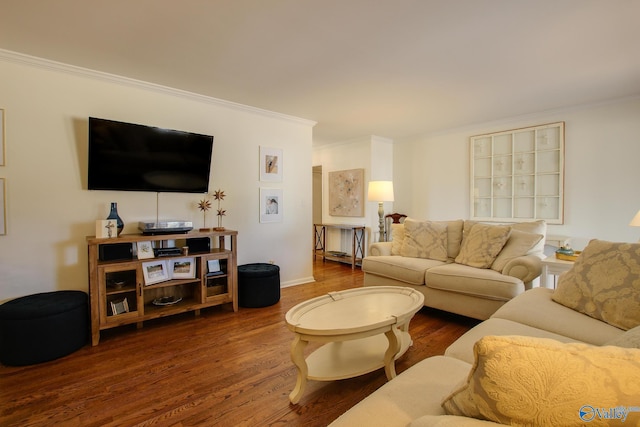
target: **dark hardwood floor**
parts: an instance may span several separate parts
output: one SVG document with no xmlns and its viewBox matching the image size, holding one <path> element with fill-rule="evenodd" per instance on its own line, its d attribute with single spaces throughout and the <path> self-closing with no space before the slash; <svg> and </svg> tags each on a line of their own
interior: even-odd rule
<svg viewBox="0 0 640 427">
<path fill-rule="evenodd" d="M 288 355 L 293 336 L 284 323 L 285 313 L 297 303 L 328 292 L 362 286 L 363 273 L 344 264 L 318 261 L 313 265 L 316 282 L 282 289 L 281 302 L 266 308 L 241 308 L 236 314 L 227 306 L 204 309 L 199 317 L 189 314 L 146 322 L 143 329 L 127 326 L 103 332 L 98 347 L 87 346 L 61 359 L 37 365 L 22 367 L 0 366 L 0 426 L 218 426 L 325 426 L 386 382 L 384 371 L 380 370 L 357 378 L 331 382 L 310 381 L 299 404 L 291 405 L 287 396 L 295 385 L 296 371 Z M 424 308 L 411 320 L 410 329 L 414 344 L 396 364 L 398 374 L 426 357 L 442 353 L 449 344 L 478 322 L 474 320 Z"/>
</svg>

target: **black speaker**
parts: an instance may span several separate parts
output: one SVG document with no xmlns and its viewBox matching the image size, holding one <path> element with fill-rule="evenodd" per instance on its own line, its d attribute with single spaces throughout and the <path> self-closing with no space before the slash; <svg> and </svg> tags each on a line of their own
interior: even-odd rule
<svg viewBox="0 0 640 427">
<path fill-rule="evenodd" d="M 186 239 L 186 244 L 189 248 L 189 253 L 193 253 L 208 252 L 210 251 L 210 247 L 211 241 L 209 237 L 204 237 L 200 238 L 190 238 Z"/>
<path fill-rule="evenodd" d="M 99 249 L 99 259 L 103 261 L 126 260 L 133 259 L 133 250 L 132 243 L 116 243 L 112 244 L 106 244 L 98 245 Z"/>
</svg>

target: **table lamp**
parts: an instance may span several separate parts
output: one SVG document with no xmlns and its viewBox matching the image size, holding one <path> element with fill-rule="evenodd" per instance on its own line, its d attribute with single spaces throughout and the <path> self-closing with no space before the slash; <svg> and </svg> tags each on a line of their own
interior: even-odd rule
<svg viewBox="0 0 640 427">
<path fill-rule="evenodd" d="M 383 241 L 384 231 L 384 210 L 383 203 L 389 201 L 394 201 L 393 185 L 392 181 L 370 181 L 368 187 L 368 200 L 378 202 L 379 228 L 380 235 L 379 236 L 379 241 Z"/>
</svg>

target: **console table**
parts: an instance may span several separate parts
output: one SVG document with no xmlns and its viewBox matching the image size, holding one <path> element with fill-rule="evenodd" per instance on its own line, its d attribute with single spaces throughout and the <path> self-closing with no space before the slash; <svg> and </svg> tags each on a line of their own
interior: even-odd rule
<svg viewBox="0 0 640 427">
<path fill-rule="evenodd" d="M 345 263 L 350 263 L 354 270 L 356 265 L 360 265 L 364 257 L 365 245 L 365 225 L 337 224 L 314 224 L 314 261 L 316 256 L 322 257 L 323 261 L 327 259 Z M 331 251 L 327 251 L 326 237 L 328 229 L 350 230 L 352 235 L 352 246 L 350 254 Z"/>
</svg>

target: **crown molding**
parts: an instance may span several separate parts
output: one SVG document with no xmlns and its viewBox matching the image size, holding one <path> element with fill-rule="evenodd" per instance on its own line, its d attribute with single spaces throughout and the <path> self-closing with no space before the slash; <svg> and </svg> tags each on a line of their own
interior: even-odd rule
<svg viewBox="0 0 640 427">
<path fill-rule="evenodd" d="M 297 117 L 220 99 L 208 96 L 126 77 L 89 69 L 7 50 L 0 48 L 0 61 L 16 63 L 48 70 L 122 85 L 183 98 L 195 101 L 224 107 L 300 124 L 312 127 L 316 125 L 316 121 Z"/>
</svg>

